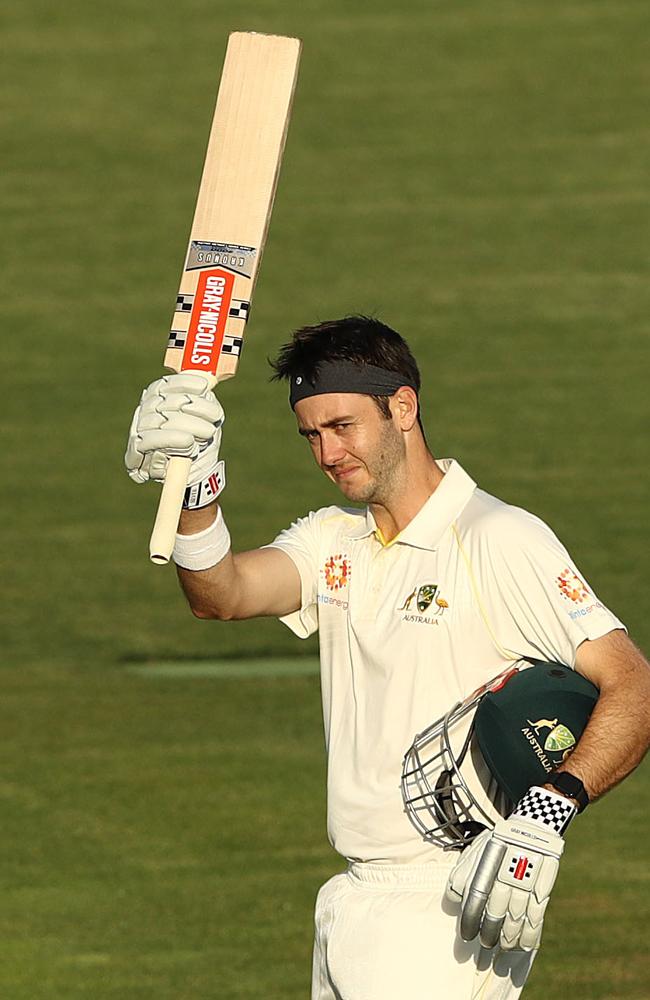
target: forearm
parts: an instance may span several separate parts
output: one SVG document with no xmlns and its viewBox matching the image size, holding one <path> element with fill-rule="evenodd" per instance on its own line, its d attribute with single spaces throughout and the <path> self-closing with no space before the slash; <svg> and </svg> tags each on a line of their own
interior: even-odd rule
<svg viewBox="0 0 650 1000">
<path fill-rule="evenodd" d="M 199 618 L 227 620 L 233 617 L 237 593 L 237 584 L 235 564 L 232 553 L 228 552 L 216 565 L 204 570 L 192 570 L 176 565 L 179 582 L 194 615 Z M 216 503 L 197 510 L 182 510 L 178 530 L 180 535 L 191 536 L 203 531 L 213 525 L 217 516 L 218 508 Z"/>
<path fill-rule="evenodd" d="M 180 583 L 195 616 L 202 619 L 237 620 L 268 616 L 281 617 L 299 609 L 301 602 L 301 582 L 299 573 L 289 556 L 276 548 L 268 547 L 237 553 L 231 552 L 228 532 L 222 521 L 215 534 L 196 539 L 201 555 L 198 563 L 210 567 L 203 569 L 177 567 Z M 213 503 L 209 508 L 184 512 L 179 523 L 179 534 L 190 538 L 214 525 L 218 507 Z M 198 560 L 179 558 L 180 562 L 191 564 Z M 175 549 L 178 558 L 179 542 Z"/>
<path fill-rule="evenodd" d="M 195 510 L 182 510 L 180 516 L 178 532 L 183 535 L 189 535 L 197 533 L 211 526 L 214 522 L 217 516 L 218 506 L 215 502 L 202 508 Z"/>
<path fill-rule="evenodd" d="M 567 770 L 581 779 L 591 800 L 600 797 L 621 781 L 636 768 L 647 751 L 649 725 L 647 707 L 638 701 L 631 711 L 628 697 L 617 691 L 610 691 L 601 696 L 578 746 L 559 770 Z"/>
<path fill-rule="evenodd" d="M 642 760 L 650 743 L 650 667 L 641 652 L 622 634 L 613 637 L 611 644 L 611 671 L 605 671 L 599 680 L 600 696 L 587 726 L 576 748 L 558 770 L 566 770 L 581 779 L 591 800 L 600 797 L 625 778 Z M 589 676 L 591 672 L 587 660 L 587 668 L 580 671 Z"/>
</svg>

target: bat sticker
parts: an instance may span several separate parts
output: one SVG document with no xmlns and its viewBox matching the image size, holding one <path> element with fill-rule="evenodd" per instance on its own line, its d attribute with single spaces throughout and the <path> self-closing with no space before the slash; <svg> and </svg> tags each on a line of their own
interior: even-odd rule
<svg viewBox="0 0 650 1000">
<path fill-rule="evenodd" d="M 233 244 L 225 244 L 207 241 L 194 240 L 190 242 L 185 270 L 187 271 L 216 265 L 226 268 L 234 273 L 250 278 L 253 273 L 257 252 L 256 248 L 252 247 Z"/>
<path fill-rule="evenodd" d="M 181 370 L 197 370 L 215 374 L 220 354 L 230 307 L 235 275 L 221 268 L 213 268 L 201 272 L 196 293 L 181 366 Z"/>
<path fill-rule="evenodd" d="M 249 314 L 250 301 L 238 299 L 233 299 L 229 312 L 230 318 L 243 320 L 245 322 L 247 321 Z"/>
<path fill-rule="evenodd" d="M 183 294 L 179 292 L 177 299 L 175 310 L 177 312 L 186 313 L 191 312 L 194 300 L 194 295 L 190 293 Z"/>
<path fill-rule="evenodd" d="M 187 331 L 173 330 L 170 333 L 168 343 L 168 349 L 179 349 L 185 346 L 187 335 Z"/>
</svg>

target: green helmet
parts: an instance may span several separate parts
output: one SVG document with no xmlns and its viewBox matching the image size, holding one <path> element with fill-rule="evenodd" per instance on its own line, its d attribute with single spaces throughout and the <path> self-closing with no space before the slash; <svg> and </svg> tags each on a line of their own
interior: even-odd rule
<svg viewBox="0 0 650 1000">
<path fill-rule="evenodd" d="M 493 826 L 496 814 L 507 815 L 530 786 L 544 783 L 548 774 L 556 769 L 572 751 L 586 726 L 599 694 L 598 689 L 579 673 L 560 663 L 526 660 L 513 666 L 460 702 L 418 736 L 404 758 L 402 778 L 402 794 L 408 816 L 424 838 L 446 849 L 462 849 L 483 829 Z"/>
</svg>

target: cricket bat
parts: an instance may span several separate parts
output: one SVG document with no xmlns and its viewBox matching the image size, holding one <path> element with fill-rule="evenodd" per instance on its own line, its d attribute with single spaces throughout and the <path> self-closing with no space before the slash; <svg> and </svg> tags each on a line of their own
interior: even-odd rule
<svg viewBox="0 0 650 1000">
<path fill-rule="evenodd" d="M 229 36 L 227 49 L 168 346 L 163 365 L 174 372 L 195 371 L 208 376 L 212 385 L 236 375 L 250 304 L 268 228 L 286 136 L 297 73 L 301 44 L 296 38 L 237 32 Z M 170 460 L 150 542 L 150 557 L 155 564 L 166 564 L 170 559 L 191 461 L 176 456 Z"/>
</svg>

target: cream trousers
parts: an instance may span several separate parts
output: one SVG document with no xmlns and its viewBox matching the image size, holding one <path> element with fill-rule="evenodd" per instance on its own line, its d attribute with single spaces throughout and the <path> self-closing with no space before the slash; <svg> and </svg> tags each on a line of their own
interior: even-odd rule
<svg viewBox="0 0 650 1000">
<path fill-rule="evenodd" d="M 399 865 L 352 864 L 346 873 L 334 876 L 320 888 L 316 903 L 312 990 L 312 1000 L 516 1000 L 520 995 L 535 954 L 516 952 L 485 951 L 476 942 L 464 943 L 457 934 L 458 908 L 444 899 L 447 876 L 456 859 L 452 856 L 427 866 Z"/>
</svg>

